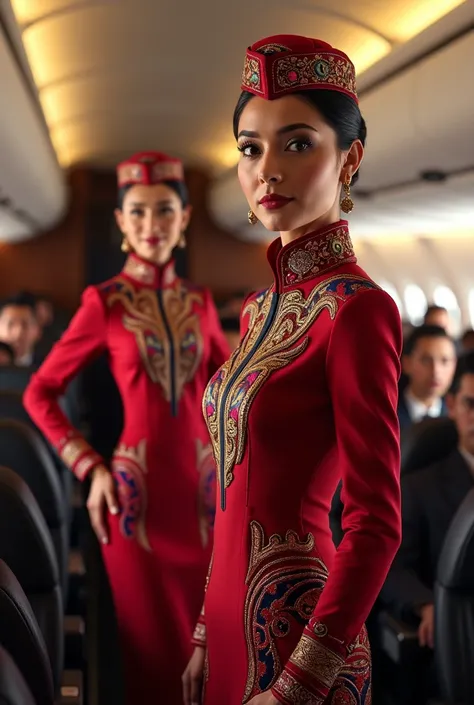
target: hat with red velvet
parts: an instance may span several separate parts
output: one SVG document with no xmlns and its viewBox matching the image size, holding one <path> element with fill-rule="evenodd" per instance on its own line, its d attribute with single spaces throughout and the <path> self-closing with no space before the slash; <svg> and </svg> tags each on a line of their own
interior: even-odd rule
<svg viewBox="0 0 474 705">
<path fill-rule="evenodd" d="M 272 100 L 294 92 L 318 89 L 332 90 L 346 94 L 358 104 L 355 71 L 354 65 L 346 54 L 323 41 L 296 35 L 277 35 L 262 39 L 254 44 L 247 50 L 242 78 L 242 89 L 268 100 Z"/>
<path fill-rule="evenodd" d="M 184 181 L 184 172 L 182 162 L 178 159 L 159 152 L 150 151 L 135 154 L 127 160 L 120 163 L 117 167 L 118 187 L 135 184 L 150 185 L 156 184 L 165 181 Z"/>
</svg>

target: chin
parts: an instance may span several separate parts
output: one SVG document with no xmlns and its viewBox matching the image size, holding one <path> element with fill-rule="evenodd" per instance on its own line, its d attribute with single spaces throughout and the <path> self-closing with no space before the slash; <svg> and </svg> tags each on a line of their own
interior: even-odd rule
<svg viewBox="0 0 474 705">
<path fill-rule="evenodd" d="M 266 212 L 262 217 L 260 221 L 267 230 L 275 232 L 287 232 L 295 229 L 301 226 L 301 223 L 296 223 L 295 219 L 281 213 L 274 213 Z"/>
</svg>

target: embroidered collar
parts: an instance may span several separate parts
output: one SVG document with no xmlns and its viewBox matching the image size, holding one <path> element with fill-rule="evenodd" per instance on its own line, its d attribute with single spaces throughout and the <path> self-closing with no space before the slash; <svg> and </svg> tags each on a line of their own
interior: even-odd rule
<svg viewBox="0 0 474 705">
<path fill-rule="evenodd" d="M 283 291 L 319 276 L 332 269 L 348 263 L 356 263 L 356 259 L 349 233 L 347 221 L 341 220 L 323 229 L 310 233 L 282 247 L 280 237 L 270 245 L 267 256 L 274 273 L 277 289 Z"/>
<path fill-rule="evenodd" d="M 174 261 L 172 260 L 161 266 L 152 263 L 142 259 L 133 253 L 128 256 L 122 271 L 126 275 L 132 279 L 155 289 L 165 288 L 172 285 L 176 279 Z"/>
</svg>

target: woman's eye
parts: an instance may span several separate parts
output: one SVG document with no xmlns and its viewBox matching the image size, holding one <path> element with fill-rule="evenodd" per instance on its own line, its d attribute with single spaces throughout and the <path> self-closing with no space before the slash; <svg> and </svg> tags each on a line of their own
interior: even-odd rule
<svg viewBox="0 0 474 705">
<path fill-rule="evenodd" d="M 308 139 L 294 139 L 289 142 L 287 146 L 288 151 L 298 152 L 305 151 L 312 146 L 312 142 Z"/>
<path fill-rule="evenodd" d="M 251 143 L 246 143 L 238 147 L 239 152 L 240 151 L 243 156 L 248 157 L 252 157 L 257 155 L 258 153 L 258 148 L 255 144 Z"/>
<path fill-rule="evenodd" d="M 143 216 L 143 210 L 139 208 L 135 208 L 131 210 L 131 214 L 134 216 L 141 217 Z"/>
<path fill-rule="evenodd" d="M 158 215 L 166 215 L 174 213 L 174 209 L 173 208 L 169 206 L 165 206 L 165 207 L 160 208 L 158 212 Z"/>
</svg>

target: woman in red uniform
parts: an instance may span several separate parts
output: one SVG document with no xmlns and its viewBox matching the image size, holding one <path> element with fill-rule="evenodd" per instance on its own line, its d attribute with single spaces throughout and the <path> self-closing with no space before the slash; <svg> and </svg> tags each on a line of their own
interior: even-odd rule
<svg viewBox="0 0 474 705">
<path fill-rule="evenodd" d="M 29 385 L 24 400 L 29 414 L 79 479 L 92 475 L 92 484 L 88 502 L 92 523 L 103 545 L 103 556 L 111 585 L 120 634 L 125 673 L 126 705 L 161 702 L 171 705 L 182 705 L 181 674 L 188 660 L 192 630 L 199 613 L 212 542 L 215 464 L 201 410 L 202 393 L 209 379 L 228 356 L 228 350 L 209 291 L 176 277 L 172 256 L 173 249 L 182 244 L 190 213 L 181 162 L 159 153 L 140 153 L 118 166 L 119 204 L 115 217 L 124 237 L 123 249 L 130 252 L 122 272 L 109 281 L 86 289 L 79 309 L 69 327 Z M 123 400 L 125 423 L 110 469 L 61 412 L 57 401 L 72 378 L 102 352 L 107 352 L 110 366 Z"/>
<path fill-rule="evenodd" d="M 214 552 L 203 612 L 193 639 L 197 648 L 184 675 L 185 701 L 215 705 L 270 705 L 281 703 L 288 705 L 367 705 L 371 702 L 370 655 L 364 622 L 380 590 L 400 541 L 399 434 L 396 408 L 402 330 L 394 301 L 357 265 L 347 225 L 339 211 L 351 211 L 350 189 L 362 159 L 366 130 L 357 102 L 354 67 L 346 55 L 323 42 L 298 36 L 277 36 L 262 40 L 248 49 L 243 76 L 243 91 L 235 111 L 234 128 L 241 156 L 238 176 L 251 208 L 249 220 L 259 219 L 268 229 L 281 234 L 269 248 L 268 258 L 275 277 L 272 287 L 247 299 L 242 312 L 243 336 L 240 346 L 207 386 L 203 404 L 217 463 L 220 495 L 215 530 Z M 345 536 L 336 553 L 327 521 L 331 498 L 342 477 Z M 207 649 L 203 697 L 198 688 Z"/>
</svg>

